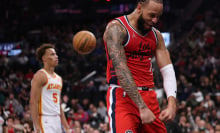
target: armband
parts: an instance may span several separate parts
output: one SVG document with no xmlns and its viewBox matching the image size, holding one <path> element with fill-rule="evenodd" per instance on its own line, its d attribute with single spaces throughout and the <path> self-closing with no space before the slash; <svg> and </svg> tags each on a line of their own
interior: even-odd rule
<svg viewBox="0 0 220 133">
<path fill-rule="evenodd" d="M 163 85 L 167 98 L 170 96 L 172 96 L 176 98 L 177 92 L 177 83 L 175 74 L 174 69 L 172 64 L 169 64 L 165 66 L 160 69 L 161 75 L 162 73 L 163 81 Z"/>
</svg>

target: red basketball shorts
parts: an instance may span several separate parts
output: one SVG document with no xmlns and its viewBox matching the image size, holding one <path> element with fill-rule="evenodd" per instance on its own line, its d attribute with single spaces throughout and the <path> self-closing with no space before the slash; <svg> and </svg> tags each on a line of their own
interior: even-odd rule
<svg viewBox="0 0 220 133">
<path fill-rule="evenodd" d="M 163 122 L 160 121 L 158 117 L 159 117 L 160 111 L 159 104 L 156 96 L 156 92 L 154 90 L 148 91 L 138 90 L 141 95 L 144 101 L 148 107 L 154 114 L 156 116 L 156 120 L 153 123 L 149 124 L 143 124 L 141 123 L 140 114 L 137 106 L 136 105 L 124 91 L 123 88 L 117 86 L 111 85 L 108 90 L 107 95 L 107 105 L 109 122 L 110 130 L 111 133 L 167 133 L 166 128 Z"/>
</svg>

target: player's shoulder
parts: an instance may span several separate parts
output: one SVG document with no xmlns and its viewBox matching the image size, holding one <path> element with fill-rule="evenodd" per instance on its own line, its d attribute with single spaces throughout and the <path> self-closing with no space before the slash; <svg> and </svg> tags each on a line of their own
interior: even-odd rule
<svg viewBox="0 0 220 133">
<path fill-rule="evenodd" d="M 109 35 L 117 37 L 125 37 L 127 34 L 127 32 L 125 28 L 118 20 L 115 19 L 111 21 L 107 24 L 104 35 L 104 40 L 107 36 L 108 35 Z"/>
<path fill-rule="evenodd" d="M 157 28 L 153 27 L 152 26 L 152 30 L 155 32 L 156 32 L 157 35 L 160 35 L 161 33 Z"/>
<path fill-rule="evenodd" d="M 159 49 L 164 48 L 162 49 L 166 48 L 165 45 L 163 37 L 160 31 L 154 27 L 152 27 L 152 30 L 156 33 L 157 43 L 157 49 Z"/>
<path fill-rule="evenodd" d="M 45 72 L 41 69 L 37 71 L 34 75 L 33 79 L 37 79 L 42 80 L 47 79 L 47 76 Z"/>
<path fill-rule="evenodd" d="M 57 73 L 55 73 L 58 78 L 62 79 L 62 77 Z"/>
<path fill-rule="evenodd" d="M 121 17 L 117 17 L 109 21 L 106 27 L 106 29 L 113 28 L 120 28 L 124 30 L 125 30 L 124 26 L 123 26 L 121 21 L 119 21 L 125 17 L 123 16 L 119 16 Z"/>
<path fill-rule="evenodd" d="M 157 28 L 153 27 L 152 26 L 152 30 L 156 33 L 157 40 L 158 38 L 159 44 L 162 40 L 163 42 L 163 38 L 161 33 Z"/>
<path fill-rule="evenodd" d="M 106 29 L 106 30 L 113 29 L 117 28 L 118 30 L 118 28 L 123 30 L 124 28 L 120 22 L 116 19 L 115 19 L 111 21 L 107 24 Z"/>
<path fill-rule="evenodd" d="M 41 84 L 43 85 L 46 84 L 48 80 L 47 76 L 42 70 L 38 70 L 34 75 L 32 80 L 31 81 L 31 86 L 38 84 L 42 85 Z"/>
</svg>

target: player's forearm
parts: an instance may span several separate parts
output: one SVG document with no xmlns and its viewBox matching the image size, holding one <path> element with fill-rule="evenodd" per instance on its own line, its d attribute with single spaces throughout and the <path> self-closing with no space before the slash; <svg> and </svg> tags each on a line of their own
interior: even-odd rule
<svg viewBox="0 0 220 133">
<path fill-rule="evenodd" d="M 168 97 L 168 107 L 172 108 L 172 109 L 176 110 L 177 107 L 176 102 L 176 98 L 172 96 Z"/>
<path fill-rule="evenodd" d="M 136 89 L 137 87 L 130 71 L 127 65 L 126 57 L 124 51 L 123 47 L 119 45 L 116 45 L 112 42 L 110 42 L 110 44 L 108 48 L 110 56 L 112 60 L 113 65 L 116 72 L 117 78 L 118 79 L 120 84 L 125 91 L 128 95 L 135 103 L 140 109 L 146 108 L 146 105 L 143 100 L 137 89 Z"/>
<path fill-rule="evenodd" d="M 30 101 L 30 107 L 31 115 L 33 122 L 34 126 L 36 129 L 40 129 L 39 115 L 38 108 L 38 104 L 34 102 L 35 103 L 31 103 Z"/>
<path fill-rule="evenodd" d="M 61 110 L 61 115 L 60 113 L 61 121 L 62 125 L 64 126 L 65 130 L 69 130 L 69 126 L 64 113 L 62 109 Z"/>
<path fill-rule="evenodd" d="M 128 95 L 135 103 L 138 107 L 139 108 L 141 109 L 146 108 L 146 105 L 143 100 L 137 89 L 136 89 L 137 87 L 130 71 L 127 66 L 125 66 L 121 68 L 119 67 L 116 68 L 116 73 L 121 86 L 122 86 L 122 87 Z"/>
</svg>

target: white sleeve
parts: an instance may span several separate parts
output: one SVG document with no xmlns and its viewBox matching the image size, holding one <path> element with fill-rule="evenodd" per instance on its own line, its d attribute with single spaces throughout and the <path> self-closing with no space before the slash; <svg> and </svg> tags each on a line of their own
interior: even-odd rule
<svg viewBox="0 0 220 133">
<path fill-rule="evenodd" d="M 169 64 L 165 66 L 160 69 L 161 75 L 162 73 L 163 81 L 163 86 L 165 90 L 167 97 L 168 98 L 170 96 L 172 96 L 176 98 L 177 90 L 177 85 L 176 78 L 173 66 L 172 64 Z"/>
</svg>

